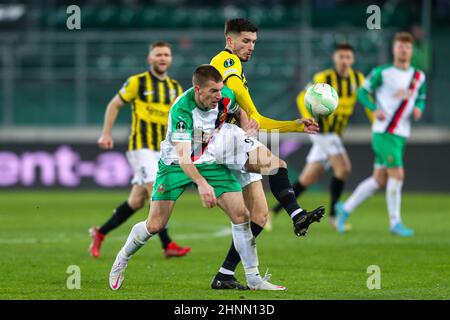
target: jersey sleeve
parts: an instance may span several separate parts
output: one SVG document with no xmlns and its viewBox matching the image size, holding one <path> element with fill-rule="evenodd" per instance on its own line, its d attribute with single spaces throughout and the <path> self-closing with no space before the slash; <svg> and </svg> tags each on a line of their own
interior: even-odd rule
<svg viewBox="0 0 450 320">
<path fill-rule="evenodd" d="M 367 92 L 372 93 L 378 88 L 381 86 L 382 82 L 382 68 L 378 67 L 378 68 L 373 69 L 366 79 L 364 81 L 362 86 Z"/>
<path fill-rule="evenodd" d="M 416 99 L 415 102 L 415 107 L 419 108 L 422 112 L 425 108 L 426 90 L 426 83 L 425 74 L 423 73 L 422 72 L 423 80 L 419 88 L 418 94 Z"/>
<path fill-rule="evenodd" d="M 138 95 L 138 86 L 139 86 L 137 77 L 131 76 L 126 81 L 121 88 L 118 93 L 119 97 L 126 103 L 128 103 L 134 100 Z"/>
<path fill-rule="evenodd" d="M 171 142 L 177 142 L 192 141 L 193 123 L 192 112 L 185 107 L 181 104 L 177 104 L 172 107 L 170 112 L 171 130 Z"/>
<path fill-rule="evenodd" d="M 232 55 L 223 56 L 223 57 L 219 55 L 211 61 L 211 65 L 215 67 L 219 71 L 223 78 L 223 80 L 225 83 L 229 77 L 236 76 L 242 80 L 241 76 L 242 74 L 242 67 L 240 59 L 236 56 Z"/>
</svg>

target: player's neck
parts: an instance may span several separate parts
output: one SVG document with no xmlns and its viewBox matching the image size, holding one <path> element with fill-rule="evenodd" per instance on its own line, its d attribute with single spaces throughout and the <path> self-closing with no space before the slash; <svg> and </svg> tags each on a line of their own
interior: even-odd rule
<svg viewBox="0 0 450 320">
<path fill-rule="evenodd" d="M 150 71 L 154 77 L 155 76 L 158 79 L 162 81 L 164 81 L 165 80 L 167 76 L 167 72 L 161 73 L 156 72 L 154 68 L 152 67 L 151 66 Z"/>
<path fill-rule="evenodd" d="M 346 69 L 342 70 L 336 69 L 337 74 L 341 77 L 344 78 L 345 78 L 349 77 L 350 73 L 350 69 Z"/>
<path fill-rule="evenodd" d="M 207 109 L 207 108 L 203 106 L 203 105 L 199 99 L 199 98 L 194 92 L 194 97 L 197 107 L 199 107 L 201 110 L 206 111 Z"/>
<path fill-rule="evenodd" d="M 234 54 L 233 50 L 228 46 L 227 47 L 226 45 L 225 50 L 231 53 L 232 54 Z"/>
<path fill-rule="evenodd" d="M 410 61 L 406 60 L 404 61 L 398 60 L 394 60 L 394 66 L 397 68 L 406 70 L 407 69 L 410 67 Z"/>
</svg>

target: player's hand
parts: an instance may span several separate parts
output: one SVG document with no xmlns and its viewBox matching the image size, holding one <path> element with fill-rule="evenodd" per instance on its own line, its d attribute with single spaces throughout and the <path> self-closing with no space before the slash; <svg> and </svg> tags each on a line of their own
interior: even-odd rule
<svg viewBox="0 0 450 320">
<path fill-rule="evenodd" d="M 251 118 L 247 123 L 247 124 L 244 129 L 245 132 L 247 136 L 253 137 L 256 136 L 259 130 L 259 125 L 255 120 Z"/>
<path fill-rule="evenodd" d="M 420 108 L 416 107 L 413 110 L 413 117 L 415 121 L 419 121 L 421 119 L 422 115 L 422 110 Z"/>
<path fill-rule="evenodd" d="M 386 117 L 383 111 L 379 109 L 378 109 L 373 112 L 375 118 L 381 121 L 385 120 L 386 118 Z"/>
<path fill-rule="evenodd" d="M 315 119 L 309 118 L 301 118 L 303 119 L 298 119 L 297 122 L 304 125 L 304 132 L 310 134 L 314 134 L 318 132 L 320 128 L 318 124 Z"/>
<path fill-rule="evenodd" d="M 97 142 L 99 147 L 102 149 L 112 149 L 113 147 L 113 141 L 112 136 L 108 135 L 102 135 L 98 140 Z"/>
<path fill-rule="evenodd" d="M 204 207 L 208 208 L 212 208 L 217 205 L 217 201 L 213 187 L 206 182 L 206 180 L 204 180 L 198 184 L 198 190 L 201 200 L 203 208 Z"/>
</svg>

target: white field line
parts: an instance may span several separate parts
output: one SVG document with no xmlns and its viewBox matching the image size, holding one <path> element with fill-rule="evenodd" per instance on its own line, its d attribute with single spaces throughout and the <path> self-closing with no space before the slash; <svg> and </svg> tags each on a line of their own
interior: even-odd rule
<svg viewBox="0 0 450 320">
<path fill-rule="evenodd" d="M 62 234 L 60 233 L 52 237 L 42 238 L 0 238 L 0 244 L 36 244 L 59 243 L 65 243 L 69 242 L 78 241 L 82 239 L 86 240 L 90 240 L 90 239 L 87 233 L 85 237 L 82 237 L 78 234 L 71 236 L 66 233 Z M 175 234 L 176 239 L 184 240 L 195 239 L 205 239 L 226 237 L 231 235 L 231 227 L 219 229 L 213 232 L 192 233 L 180 234 Z M 120 242 L 125 241 L 127 236 L 108 236 L 108 242 Z"/>
</svg>

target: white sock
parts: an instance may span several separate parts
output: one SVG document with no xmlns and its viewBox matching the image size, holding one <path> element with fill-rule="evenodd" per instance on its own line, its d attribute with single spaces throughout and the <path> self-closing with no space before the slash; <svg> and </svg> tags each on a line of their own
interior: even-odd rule
<svg viewBox="0 0 450 320">
<path fill-rule="evenodd" d="M 129 260 L 133 254 L 139 250 L 152 236 L 147 230 L 146 221 L 142 221 L 134 225 L 131 231 L 125 244 L 122 248 L 119 253 L 120 257 L 124 259 Z"/>
<path fill-rule="evenodd" d="M 242 224 L 232 224 L 232 233 L 234 245 L 236 249 L 240 256 L 246 275 L 247 283 L 254 286 L 260 283 L 261 279 L 258 268 L 258 259 L 256 247 L 256 242 L 251 230 L 250 225 L 250 221 Z"/>
<path fill-rule="evenodd" d="M 401 222 L 401 194 L 403 182 L 404 181 L 393 178 L 388 178 L 386 192 L 386 199 L 391 228 L 397 224 Z"/>
<path fill-rule="evenodd" d="M 362 181 L 353 192 L 344 204 L 344 210 L 349 213 L 351 213 L 358 206 L 368 198 L 374 194 L 380 187 L 376 180 L 372 176 Z"/>
</svg>

